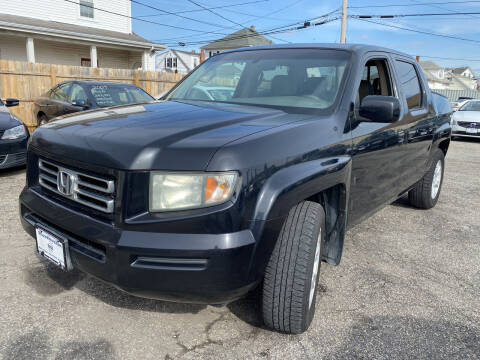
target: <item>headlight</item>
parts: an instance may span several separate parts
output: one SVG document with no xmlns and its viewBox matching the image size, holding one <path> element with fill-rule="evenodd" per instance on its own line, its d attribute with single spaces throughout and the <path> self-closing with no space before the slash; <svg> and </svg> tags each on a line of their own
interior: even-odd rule
<svg viewBox="0 0 480 360">
<path fill-rule="evenodd" d="M 219 173 L 210 173 L 190 174 L 159 172 L 152 172 L 150 178 L 150 211 L 167 211 L 188 209 L 205 207 L 220 204 L 229 200 L 233 195 L 237 178 L 237 173 L 233 172 Z"/>
<path fill-rule="evenodd" d="M 26 135 L 25 125 L 19 125 L 17 126 L 12 128 L 5 131 L 1 139 L 4 140 L 11 140 L 20 138 Z"/>
</svg>

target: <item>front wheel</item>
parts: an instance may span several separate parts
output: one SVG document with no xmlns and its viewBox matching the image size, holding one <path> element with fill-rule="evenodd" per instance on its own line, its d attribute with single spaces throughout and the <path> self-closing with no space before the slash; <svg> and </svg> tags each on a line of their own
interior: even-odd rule
<svg viewBox="0 0 480 360">
<path fill-rule="evenodd" d="M 438 200 L 443 181 L 444 167 L 445 163 L 443 150 L 438 149 L 434 152 L 432 163 L 428 171 L 412 190 L 408 192 L 409 201 L 413 206 L 424 209 L 429 209 L 434 207 Z"/>
<path fill-rule="evenodd" d="M 264 321 L 267 326 L 281 332 L 296 334 L 306 331 L 312 322 L 315 310 L 316 291 L 321 260 L 321 250 L 325 226 L 325 214 L 321 205 L 315 202 L 303 201 L 291 209 L 278 238 L 273 252 L 267 266 L 263 285 L 262 308 Z"/>
<path fill-rule="evenodd" d="M 38 117 L 38 126 L 41 126 L 48 123 L 48 119 L 46 115 L 43 114 Z"/>
</svg>

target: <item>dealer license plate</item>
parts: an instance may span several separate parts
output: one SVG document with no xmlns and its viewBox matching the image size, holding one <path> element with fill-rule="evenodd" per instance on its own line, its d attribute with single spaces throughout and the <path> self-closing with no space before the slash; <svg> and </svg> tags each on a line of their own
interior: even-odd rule
<svg viewBox="0 0 480 360">
<path fill-rule="evenodd" d="M 478 133 L 478 129 L 474 128 L 467 128 L 466 131 L 466 133 L 472 134 L 476 134 Z"/>
<path fill-rule="evenodd" d="M 46 258 L 58 266 L 67 271 L 68 263 L 67 258 L 66 245 L 65 241 L 61 239 L 49 232 L 41 228 L 36 227 L 36 231 L 37 249 L 39 254 Z"/>
</svg>

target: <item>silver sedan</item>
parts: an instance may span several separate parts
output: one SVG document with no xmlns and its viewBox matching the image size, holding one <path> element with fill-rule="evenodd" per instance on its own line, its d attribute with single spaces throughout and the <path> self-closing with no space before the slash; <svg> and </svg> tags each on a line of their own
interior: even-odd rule
<svg viewBox="0 0 480 360">
<path fill-rule="evenodd" d="M 462 106 L 453 114 L 452 119 L 452 137 L 473 137 L 480 138 L 480 100 L 470 100 Z"/>
</svg>

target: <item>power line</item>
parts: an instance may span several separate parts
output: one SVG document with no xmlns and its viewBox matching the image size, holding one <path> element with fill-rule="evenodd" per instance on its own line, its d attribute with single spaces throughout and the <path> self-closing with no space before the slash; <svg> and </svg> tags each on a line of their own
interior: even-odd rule
<svg viewBox="0 0 480 360">
<path fill-rule="evenodd" d="M 224 41 L 243 38 L 252 36 L 263 35 L 269 35 L 279 33 L 288 32 L 294 30 L 298 30 L 306 28 L 306 27 L 322 25 L 326 23 L 334 21 L 340 18 L 326 19 L 331 15 L 337 12 L 339 10 L 337 9 L 303 22 L 297 22 L 286 25 L 280 26 L 270 29 L 258 32 L 255 34 L 249 34 L 241 35 L 234 37 L 230 37 L 227 39 L 215 39 L 211 40 L 197 41 L 197 43 L 207 43 L 215 41 Z M 173 43 L 173 45 L 179 45 L 184 46 L 195 43 L 187 42 L 189 43 Z M 166 42 L 169 40 L 155 40 L 162 42 Z M 319 19 L 324 19 L 320 21 Z M 172 40 L 179 39 L 177 38 Z"/>
<path fill-rule="evenodd" d="M 242 39 L 254 36 L 263 35 L 267 35 L 283 33 L 292 31 L 297 30 L 301 30 L 310 27 L 323 25 L 337 20 L 340 18 L 336 17 L 338 18 L 326 19 L 318 22 L 314 22 L 306 21 L 303 25 L 299 26 L 286 28 L 284 27 L 280 27 L 276 29 L 272 29 L 257 33 L 253 34 L 248 34 L 240 35 L 233 37 L 229 37 L 226 39 L 220 39 L 204 40 L 182 43 L 182 46 L 193 45 L 198 45 L 215 41 L 215 42 L 232 41 L 230 40 Z M 175 42 L 173 45 L 177 45 Z"/>
<path fill-rule="evenodd" d="M 174 28 L 177 29 L 195 32 L 200 32 L 200 31 L 196 29 L 188 28 L 172 25 L 165 24 L 157 22 L 136 17 L 123 14 L 108 10 L 96 7 L 92 5 L 83 4 L 81 5 L 92 9 L 93 9 L 97 11 L 103 12 L 114 15 L 139 21 L 164 27 Z M 201 32 L 204 33 L 208 33 L 222 35 L 226 35 L 225 33 L 221 33 L 213 31 L 209 31 L 211 32 Z M 78 2 L 71 0 L 63 0 L 65 1 L 73 4 L 80 5 L 79 2 Z"/>
<path fill-rule="evenodd" d="M 348 7 L 352 9 L 369 8 L 376 8 L 397 7 L 402 7 L 419 6 L 440 5 L 456 4 L 475 3 L 480 3 L 480 1 L 478 0 L 473 0 L 471 1 L 457 1 L 435 2 L 418 3 L 412 4 L 398 4 L 378 5 L 374 5 L 354 6 L 350 6 Z"/>
<path fill-rule="evenodd" d="M 236 13 L 261 19 L 262 18 L 266 18 L 266 19 L 270 18 L 276 20 L 270 16 L 273 15 L 283 11 L 288 10 L 287 9 L 295 6 L 305 0 L 297 0 L 290 4 L 278 9 L 274 11 L 269 12 L 268 14 L 260 15 L 247 14 L 247 13 L 229 9 L 227 10 L 223 10 L 226 11 Z M 285 19 L 280 20 L 285 22 Z"/>
<path fill-rule="evenodd" d="M 305 0 L 297 0 L 291 4 L 279 9 L 269 13 L 268 15 L 276 14 L 277 13 L 287 9 L 296 5 Z M 161 42 L 176 41 L 192 37 L 190 36 L 181 36 L 179 37 L 172 38 L 161 40 L 155 40 Z M 323 15 L 319 16 L 313 19 L 323 18 L 331 15 L 338 11 L 340 9 L 335 9 Z M 293 26 L 302 23 L 302 24 L 305 22 L 296 21 L 298 22 L 284 26 L 279 27 L 274 29 L 280 29 L 278 28 Z M 208 34 L 212 32 L 204 32 L 203 34 L 201 31 L 198 35 Z M 225 34 L 223 35 L 227 35 L 229 34 Z"/>
<path fill-rule="evenodd" d="M 256 16 L 254 17 L 261 18 L 266 18 L 266 16 L 265 15 L 271 16 L 272 15 L 278 13 L 294 6 L 305 0 L 297 0 L 292 3 L 281 8 L 268 13 L 269 14 L 266 14 L 262 16 Z M 180 40 L 191 36 L 180 36 L 182 37 L 178 37 L 171 39 L 166 40 Z M 324 15 L 329 15 L 339 10 L 334 10 Z M 298 21 L 297 23 L 291 25 L 293 25 L 299 23 Z M 200 35 L 202 35 L 202 33 L 197 34 Z M 244 26 L 243 24 L 242 27 Z"/>
<path fill-rule="evenodd" d="M 363 18 L 355 18 L 355 19 L 388 27 L 389 27 L 403 30 L 428 35 L 446 38 L 465 41 L 477 43 L 480 43 L 480 41 L 477 40 L 458 37 L 451 35 L 441 34 L 418 30 L 396 25 L 383 23 L 378 21 L 370 20 Z"/>
<path fill-rule="evenodd" d="M 252 1 L 234 4 L 225 5 L 212 7 L 209 9 L 220 9 L 239 6 L 258 3 L 270 1 L 268 0 L 259 0 L 255 1 Z M 190 13 L 195 12 L 199 12 L 208 11 L 204 9 L 193 9 L 191 10 L 177 11 L 176 14 Z M 154 14 L 144 15 L 138 16 L 142 18 L 145 17 L 151 17 L 164 16 L 169 14 L 165 14 L 161 13 L 163 14 Z"/>
<path fill-rule="evenodd" d="M 464 58 L 460 59 L 460 58 L 440 57 L 435 56 L 419 55 L 417 55 L 421 58 L 428 58 L 444 60 L 461 61 L 470 62 L 468 61 L 480 62 L 480 59 L 476 59 Z"/>
<path fill-rule="evenodd" d="M 208 22 L 204 21 L 193 18 L 178 14 L 165 10 L 146 4 L 141 2 L 137 0 L 129 0 L 133 3 L 152 9 L 163 13 L 181 18 L 192 21 L 212 26 L 220 27 L 221 28 L 226 28 L 222 25 L 215 24 Z"/>
<path fill-rule="evenodd" d="M 410 17 L 435 16 L 442 16 L 463 15 L 480 15 L 480 12 L 452 12 L 448 13 L 430 13 L 408 14 L 393 14 L 371 15 L 351 15 L 351 17 L 364 19 L 371 18 L 389 18 Z"/>
<path fill-rule="evenodd" d="M 455 11 L 449 9 L 442 6 L 434 5 L 429 5 L 429 7 L 435 8 L 448 11 L 452 13 Z M 474 18 L 478 18 L 478 16 L 473 15 L 469 15 L 469 17 Z M 410 0 L 416 3 L 420 2 L 417 0 L 416 0 Z"/>
<path fill-rule="evenodd" d="M 241 28 L 245 27 L 243 25 L 224 16 L 216 12 L 210 8 L 208 8 L 192 0 L 186 0 L 189 2 L 211 13 L 229 22 L 241 27 Z"/>
</svg>

